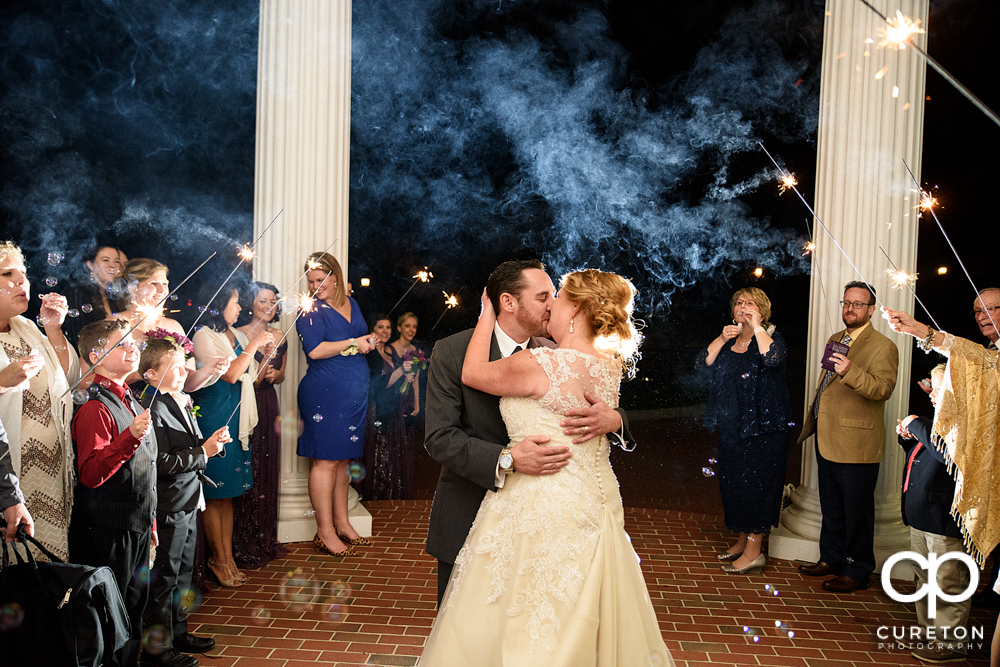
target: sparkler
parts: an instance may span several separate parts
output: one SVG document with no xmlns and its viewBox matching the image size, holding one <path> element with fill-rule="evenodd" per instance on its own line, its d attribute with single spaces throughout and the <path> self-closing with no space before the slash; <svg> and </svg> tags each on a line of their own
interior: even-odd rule
<svg viewBox="0 0 1000 667">
<path fill-rule="evenodd" d="M 833 234 L 815 212 L 813 208 L 802 195 L 794 183 L 791 188 L 810 212 L 814 218 L 824 230 L 844 256 L 863 282 L 869 286 L 868 282 L 850 257 Z M 762 142 L 758 142 L 758 144 L 782 175 L 787 174 L 764 146 Z M 874 291 L 869 288 L 876 301 L 881 307 L 885 307 Z"/>
<path fill-rule="evenodd" d="M 948 235 L 935 212 L 934 207 L 935 200 L 928 195 L 920 186 L 912 171 L 904 159 L 902 161 L 914 184 L 918 191 L 921 192 L 921 208 L 931 214 L 939 229 L 946 240 L 955 257 L 973 288 L 976 294 L 976 298 L 979 299 L 979 290 L 958 254 Z M 990 311 L 987 308 L 985 311 L 992 324 L 996 329 L 996 324 Z M 929 202 L 926 208 L 922 207 L 925 200 Z"/>
<path fill-rule="evenodd" d="M 252 261 L 255 257 L 255 251 L 249 246 L 245 245 L 238 251 L 238 256 L 244 261 Z"/>
<path fill-rule="evenodd" d="M 809 240 L 803 247 L 803 255 L 808 255 L 815 251 L 816 247 L 815 243 Z"/>
<path fill-rule="evenodd" d="M 886 18 L 886 27 L 882 30 L 883 38 L 879 43 L 877 47 L 881 48 L 890 45 L 894 45 L 900 50 L 906 49 L 906 43 L 914 34 L 924 34 L 926 31 L 919 27 L 921 20 L 914 21 L 903 15 L 901 11 L 897 9 L 896 14 L 896 19 Z"/>
<path fill-rule="evenodd" d="M 459 302 L 457 298 L 457 293 L 449 295 L 447 292 L 442 292 L 445 298 L 445 309 L 441 314 L 428 333 L 428 337 L 432 333 L 448 311 L 459 306 Z"/>
<path fill-rule="evenodd" d="M 894 289 L 900 289 L 905 285 L 914 297 L 917 302 L 928 315 L 935 327 L 941 329 L 926 306 L 917 295 L 914 289 L 917 274 L 909 274 L 904 271 L 898 270 L 894 263 L 885 251 L 880 244 L 879 249 L 886 258 L 892 268 L 887 270 L 890 276 L 891 284 Z"/>
<path fill-rule="evenodd" d="M 927 63 L 957 90 L 971 102 L 991 120 L 1000 127 L 1000 117 L 986 105 L 924 50 L 912 41 L 911 36 L 925 32 L 917 27 L 919 22 L 915 23 L 898 12 L 896 22 L 887 17 L 866 0 L 858 0 L 886 22 L 886 44 L 898 43 L 898 48 L 902 49 L 907 44 L 923 57 Z"/>
<path fill-rule="evenodd" d="M 391 314 L 400 304 L 414 287 L 420 282 L 427 283 L 434 276 L 425 265 L 424 270 L 419 271 L 413 276 L 414 281 L 407 290 L 387 314 Z"/>
<path fill-rule="evenodd" d="M 296 296 L 295 299 L 297 309 L 301 312 L 311 312 L 315 304 L 315 298 L 311 295 L 307 293 L 303 293 Z"/>
<path fill-rule="evenodd" d="M 779 196 L 783 194 L 790 189 L 793 189 L 798 183 L 793 174 L 783 171 L 780 179 L 781 183 L 779 190 Z"/>
</svg>

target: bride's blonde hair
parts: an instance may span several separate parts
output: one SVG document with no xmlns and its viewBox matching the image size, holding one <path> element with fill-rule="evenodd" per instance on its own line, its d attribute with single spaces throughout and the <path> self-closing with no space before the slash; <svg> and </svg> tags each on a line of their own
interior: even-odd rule
<svg viewBox="0 0 1000 667">
<path fill-rule="evenodd" d="M 560 295 L 579 306 L 594 334 L 594 344 L 598 349 L 610 352 L 621 361 L 630 378 L 635 372 L 635 365 L 640 355 L 637 349 L 643 340 L 632 317 L 636 290 L 630 281 L 622 276 L 593 269 L 587 269 L 564 275 L 561 280 Z"/>
</svg>

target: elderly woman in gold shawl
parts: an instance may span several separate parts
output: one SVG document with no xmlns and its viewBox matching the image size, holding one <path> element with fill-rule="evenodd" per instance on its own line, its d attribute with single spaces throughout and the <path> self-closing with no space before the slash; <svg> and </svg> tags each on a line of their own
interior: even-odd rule
<svg viewBox="0 0 1000 667">
<path fill-rule="evenodd" d="M 902 311 L 882 309 L 894 331 L 914 336 L 918 341 L 918 347 L 927 352 L 932 349 L 948 357 L 940 401 L 936 409 L 932 430 L 944 443 L 944 455 L 950 471 L 956 480 L 956 490 L 951 509 L 962 531 L 966 548 L 982 569 L 986 556 L 1000 543 L 1000 510 L 987 511 L 1000 506 L 1000 475 L 994 476 L 994 464 L 1000 466 L 1000 450 L 997 430 L 998 414 L 998 351 L 985 348 L 971 341 L 935 330 Z M 991 667 L 1000 667 L 1000 619 L 999 618 L 991 650 Z"/>
</svg>

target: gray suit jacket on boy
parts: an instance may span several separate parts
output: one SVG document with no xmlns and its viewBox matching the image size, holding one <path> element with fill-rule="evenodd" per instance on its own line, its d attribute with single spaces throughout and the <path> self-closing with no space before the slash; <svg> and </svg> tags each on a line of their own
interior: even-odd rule
<svg viewBox="0 0 1000 667">
<path fill-rule="evenodd" d="M 461 377 L 465 354 L 474 331 L 470 329 L 441 340 L 435 345 L 428 371 L 425 448 L 433 459 L 442 465 L 432 506 L 426 551 L 440 561 L 453 564 L 468 535 L 482 501 L 488 490 L 494 490 L 498 460 L 502 449 L 510 444 L 506 427 L 499 411 L 499 398 L 462 385 Z M 495 361 L 502 357 L 495 335 L 491 341 L 490 360 Z M 554 345 L 549 339 L 531 338 L 529 348 Z M 624 412 L 619 410 L 626 428 L 625 439 L 631 441 Z"/>
</svg>

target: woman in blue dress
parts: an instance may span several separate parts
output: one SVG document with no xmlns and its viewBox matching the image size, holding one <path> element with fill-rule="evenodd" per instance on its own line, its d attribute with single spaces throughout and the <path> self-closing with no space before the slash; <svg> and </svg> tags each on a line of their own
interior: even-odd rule
<svg viewBox="0 0 1000 667">
<path fill-rule="evenodd" d="M 718 428 L 718 453 L 719 480 L 726 526 L 739 535 L 733 545 L 718 555 L 718 560 L 732 564 L 723 565 L 721 570 L 733 574 L 761 572 L 766 560 L 761 551 L 762 536 L 778 523 L 787 462 L 790 403 L 785 379 L 786 343 L 770 322 L 771 302 L 762 290 L 751 287 L 739 290 L 730 299 L 730 310 L 733 324 L 724 326 L 722 333 L 698 356 L 698 365 L 710 373 L 709 395 L 705 424 L 711 430 Z"/>
<path fill-rule="evenodd" d="M 319 550 L 341 557 L 358 555 L 353 546 L 372 544 L 369 540 L 360 537 L 351 525 L 348 516 L 349 461 L 363 456 L 369 381 L 369 370 L 365 355 L 373 349 L 365 321 L 355 300 L 346 294 L 346 285 L 340 264 L 332 255 L 322 252 L 310 255 L 305 266 L 310 293 L 315 299 L 312 308 L 299 317 L 296 328 L 307 357 L 308 369 L 298 388 L 298 406 L 304 429 L 298 442 L 297 454 L 312 459 L 308 488 L 317 524 L 314 544 Z"/>
<path fill-rule="evenodd" d="M 202 433 L 211 433 L 227 424 L 233 440 L 225 446 L 224 453 L 208 460 L 205 473 L 217 486 L 205 485 L 206 508 L 204 512 L 205 537 L 209 552 L 208 566 L 224 587 L 238 587 L 245 579 L 237 569 L 232 550 L 233 520 L 233 498 L 241 495 L 251 487 L 253 479 L 250 461 L 249 437 L 257 421 L 257 414 L 253 382 L 256 376 L 257 364 L 254 360 L 255 352 L 273 342 L 273 333 L 265 327 L 250 340 L 233 327 L 239 316 L 238 292 L 235 288 L 228 291 L 223 290 L 209 303 L 203 317 L 205 324 L 193 335 L 194 353 L 198 367 L 212 366 L 221 358 L 231 360 L 228 369 L 222 376 L 213 375 L 206 386 L 194 393 L 199 427 Z M 213 284 L 204 288 L 199 303 L 205 303 L 216 289 Z"/>
</svg>

